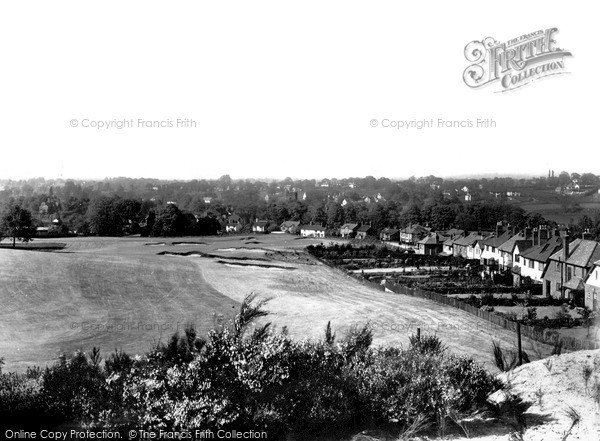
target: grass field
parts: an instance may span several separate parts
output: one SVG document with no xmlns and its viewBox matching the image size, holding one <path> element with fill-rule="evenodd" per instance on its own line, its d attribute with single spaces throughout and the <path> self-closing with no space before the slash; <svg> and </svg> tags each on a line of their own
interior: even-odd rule
<svg viewBox="0 0 600 441">
<path fill-rule="evenodd" d="M 547 219 L 562 224 L 576 223 L 583 214 L 591 215 L 596 210 L 600 209 L 600 194 L 597 193 L 589 196 L 562 196 L 553 192 L 539 193 L 536 199 L 517 204 L 527 212 L 538 213 Z M 578 210 L 573 209 L 575 204 L 579 206 Z"/>
<path fill-rule="evenodd" d="M 144 353 L 160 340 L 165 341 L 172 333 L 192 322 L 202 333 L 232 316 L 243 297 L 250 292 L 272 299 L 267 307 L 273 314 L 268 318 L 278 327 L 287 326 L 291 335 L 300 338 L 322 336 L 328 320 L 340 336 L 349 326 L 373 323 L 375 344 L 407 345 L 409 336 L 420 326 L 423 333 L 437 333 L 452 351 L 469 355 L 491 367 L 491 340 L 496 339 L 506 346 L 514 346 L 514 333 L 495 327 L 463 311 L 417 298 L 382 292 L 368 287 L 315 261 L 301 250 L 309 244 L 327 241 L 272 234 L 254 237 L 192 238 L 187 239 L 105 238 L 67 238 L 65 249 L 55 252 L 40 252 L 0 249 L 0 357 L 4 357 L 7 370 L 21 370 L 30 365 L 43 365 L 56 359 L 59 353 L 99 346 L 105 354 L 117 348 L 133 353 Z M 533 359 L 550 354 L 551 347 L 526 340 L 524 347 Z"/>
</svg>

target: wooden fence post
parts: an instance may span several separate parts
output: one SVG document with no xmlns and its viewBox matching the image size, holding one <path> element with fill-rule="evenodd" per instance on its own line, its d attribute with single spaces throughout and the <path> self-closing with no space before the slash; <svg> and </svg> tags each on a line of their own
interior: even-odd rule
<svg viewBox="0 0 600 441">
<path fill-rule="evenodd" d="M 521 326 L 520 322 L 517 322 L 517 328 L 518 348 L 518 354 L 519 366 L 521 366 L 523 362 L 522 351 L 521 331 Z"/>
</svg>

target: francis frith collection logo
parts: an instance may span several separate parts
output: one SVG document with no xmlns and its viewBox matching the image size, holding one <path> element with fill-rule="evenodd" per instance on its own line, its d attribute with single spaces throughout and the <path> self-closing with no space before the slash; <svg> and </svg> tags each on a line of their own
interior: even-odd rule
<svg viewBox="0 0 600 441">
<path fill-rule="evenodd" d="M 464 71 L 463 78 L 467 86 L 474 88 L 478 88 L 492 84 L 500 85 L 498 92 L 504 92 L 519 88 L 539 79 L 555 75 L 567 74 L 564 58 L 573 55 L 568 51 L 558 47 L 554 37 L 558 31 L 557 27 L 535 31 L 501 43 L 490 37 L 484 39 L 480 41 L 472 41 L 465 46 L 465 57 L 471 64 Z"/>
</svg>

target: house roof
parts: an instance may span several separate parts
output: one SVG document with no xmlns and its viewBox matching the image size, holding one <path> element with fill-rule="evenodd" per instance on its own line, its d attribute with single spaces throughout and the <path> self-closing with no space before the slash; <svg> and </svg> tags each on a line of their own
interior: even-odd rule
<svg viewBox="0 0 600 441">
<path fill-rule="evenodd" d="M 315 225 L 310 224 L 306 225 L 302 225 L 300 228 L 301 230 L 318 231 L 325 231 L 326 229 L 326 228 L 320 225 Z"/>
<path fill-rule="evenodd" d="M 543 244 L 527 249 L 525 252 L 521 253 L 521 257 L 536 261 L 545 263 L 553 254 L 562 249 L 562 240 L 558 237 L 554 236 Z"/>
<path fill-rule="evenodd" d="M 391 235 L 393 235 L 399 232 L 399 230 L 394 228 L 386 228 L 382 230 L 382 234 Z"/>
<path fill-rule="evenodd" d="M 589 240 L 577 239 L 569 244 L 569 255 L 566 262 L 569 265 L 581 267 L 589 267 L 600 258 L 600 243 Z M 561 260 L 563 251 L 562 250 L 554 253 L 550 258 L 552 260 Z"/>
<path fill-rule="evenodd" d="M 420 225 L 416 224 L 407 227 L 401 230 L 401 233 L 410 234 L 428 233 L 428 230 Z"/>
<path fill-rule="evenodd" d="M 465 237 L 461 237 L 454 241 L 454 244 L 456 244 L 460 246 L 472 246 L 478 241 L 483 239 L 483 236 L 477 233 L 474 232 L 469 234 L 469 235 Z"/>
<path fill-rule="evenodd" d="M 533 247 L 533 241 L 529 239 L 525 239 L 523 240 L 518 240 L 515 242 L 515 246 L 512 251 L 518 246 L 519 250 L 520 255 L 521 254 L 525 251 Z"/>
<path fill-rule="evenodd" d="M 511 237 L 499 246 L 498 248 L 500 251 L 507 252 L 512 254 L 513 251 L 515 246 L 518 241 L 525 241 L 525 235 L 521 232 Z"/>
<path fill-rule="evenodd" d="M 300 222 L 298 221 L 285 221 L 280 225 L 283 227 L 288 227 L 299 226 L 300 224 Z"/>
<path fill-rule="evenodd" d="M 442 244 L 446 239 L 447 238 L 436 233 L 432 233 L 424 238 L 417 243 L 427 245 L 433 245 Z"/>
<path fill-rule="evenodd" d="M 563 285 L 565 286 L 563 287 L 573 290 L 581 290 L 585 288 L 585 285 L 583 279 L 577 276 L 576 276 L 574 277 L 573 277 Z"/>
<path fill-rule="evenodd" d="M 372 230 L 373 229 L 372 226 L 368 225 L 364 225 L 360 227 L 359 227 L 357 231 L 358 232 L 368 232 Z"/>
<path fill-rule="evenodd" d="M 494 236 L 487 239 L 483 241 L 483 245 L 490 246 L 497 248 L 498 248 L 508 240 L 512 237 L 511 233 L 507 231 L 497 236 L 494 235 Z"/>
<path fill-rule="evenodd" d="M 264 221 L 265 220 L 261 221 L 256 221 L 253 225 L 253 226 L 266 227 L 269 223 L 269 221 Z"/>
<path fill-rule="evenodd" d="M 356 223 L 347 223 L 343 225 L 342 225 L 341 229 L 346 229 L 353 230 L 359 227 L 360 226 Z"/>
<path fill-rule="evenodd" d="M 461 229 L 452 228 L 444 232 L 444 235 L 447 236 L 460 236 L 465 234 L 465 231 Z"/>
</svg>

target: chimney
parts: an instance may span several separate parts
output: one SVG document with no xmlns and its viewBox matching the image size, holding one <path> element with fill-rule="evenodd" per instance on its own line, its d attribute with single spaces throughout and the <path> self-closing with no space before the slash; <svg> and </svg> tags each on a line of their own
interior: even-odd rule
<svg viewBox="0 0 600 441">
<path fill-rule="evenodd" d="M 500 236 L 503 232 L 503 223 L 501 222 L 497 222 L 496 227 L 496 237 Z"/>
<path fill-rule="evenodd" d="M 582 239 L 585 240 L 592 240 L 592 235 L 587 229 L 583 232 L 582 237 Z"/>
<path fill-rule="evenodd" d="M 532 229 L 528 227 L 526 227 L 524 231 L 524 239 L 531 239 L 532 233 Z"/>
<path fill-rule="evenodd" d="M 565 263 L 568 260 L 569 256 L 569 240 L 570 238 L 568 232 L 565 232 L 565 234 L 563 237 L 563 259 Z"/>
<path fill-rule="evenodd" d="M 534 228 L 532 231 L 531 237 L 532 243 L 533 246 L 537 246 L 540 245 L 540 232 L 538 228 Z"/>
<path fill-rule="evenodd" d="M 550 239 L 549 229 L 547 225 L 544 225 L 539 227 L 539 243 L 540 245 L 542 240 L 546 241 L 546 240 Z"/>
<path fill-rule="evenodd" d="M 560 230 L 557 228 L 555 228 L 554 231 L 554 236 L 556 237 L 560 237 Z"/>
</svg>

